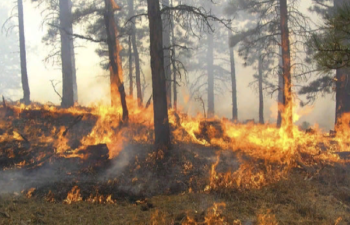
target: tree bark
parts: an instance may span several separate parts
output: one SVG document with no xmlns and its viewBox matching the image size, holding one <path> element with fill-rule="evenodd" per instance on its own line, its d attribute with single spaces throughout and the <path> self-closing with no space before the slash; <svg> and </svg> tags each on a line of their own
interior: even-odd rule
<svg viewBox="0 0 350 225">
<path fill-rule="evenodd" d="M 258 77 L 259 95 L 259 122 L 260 124 L 264 124 L 264 106 L 263 89 L 263 60 L 261 52 L 261 49 L 259 52 L 258 70 Z"/>
<path fill-rule="evenodd" d="M 176 56 L 176 54 L 175 47 L 173 49 L 173 58 L 172 62 L 173 70 L 173 107 L 176 112 L 177 109 L 177 71 L 175 62 Z M 172 31 L 171 29 L 172 39 L 172 43 L 174 47 L 175 45 L 175 41 L 174 26 L 174 15 L 171 15 L 171 25 Z M 173 6 L 173 0 L 171 0 L 171 6 Z"/>
<path fill-rule="evenodd" d="M 18 13 L 19 31 L 19 35 L 20 53 L 21 73 L 21 78 L 23 93 L 23 103 L 27 105 L 30 104 L 30 92 L 28 78 L 27 70 L 26 53 L 25 39 L 24 30 L 24 21 L 23 8 L 23 4 L 22 0 L 18 0 Z"/>
<path fill-rule="evenodd" d="M 350 79 L 349 75 L 350 71 L 350 68 L 341 68 L 336 70 L 336 113 L 335 124 L 336 128 L 342 124 L 342 123 L 341 119 L 344 114 L 349 113 L 350 113 Z M 334 4 L 335 10 L 339 7 L 339 8 L 343 6 L 346 2 L 347 1 L 341 0 L 334 0 Z"/>
<path fill-rule="evenodd" d="M 282 118 L 282 127 L 284 127 L 289 137 L 292 137 L 293 119 L 293 111 L 292 96 L 291 85 L 292 87 L 291 78 L 291 68 L 290 45 L 289 38 L 288 17 L 287 0 L 280 0 L 280 23 L 281 27 L 282 45 L 282 53 L 283 71 L 284 87 L 283 85 L 284 97 L 284 104 Z"/>
<path fill-rule="evenodd" d="M 137 93 L 138 105 L 141 106 L 143 102 L 142 95 L 141 81 L 140 62 L 138 49 L 136 39 L 136 28 L 135 23 L 132 23 L 132 31 L 131 38 L 134 56 L 135 64 L 135 73 L 136 85 Z M 129 11 L 131 16 L 135 15 L 134 14 L 134 0 L 129 0 L 128 3 Z"/>
<path fill-rule="evenodd" d="M 235 122 L 239 121 L 238 120 L 238 116 L 237 97 L 237 93 L 236 80 L 235 61 L 234 55 L 234 51 L 232 47 L 229 48 L 230 54 L 230 59 L 231 73 L 231 77 L 232 95 L 232 120 Z M 229 39 L 230 38 L 231 34 L 229 30 L 228 35 Z"/>
<path fill-rule="evenodd" d="M 118 33 L 114 18 L 114 11 L 118 9 L 114 1 L 115 0 L 104 0 L 105 4 L 105 10 L 104 19 L 107 32 L 107 40 L 109 55 L 110 67 L 109 65 L 110 70 L 111 90 L 111 102 L 112 106 L 116 106 L 117 102 L 118 92 L 119 92 L 123 113 L 122 117 L 124 122 L 128 122 L 128 111 L 126 101 L 126 96 L 123 82 L 122 81 L 123 74 L 121 61 L 120 56 L 120 52 L 121 48 L 117 37 Z"/>
<path fill-rule="evenodd" d="M 60 0 L 59 3 L 60 12 L 59 13 L 60 24 L 61 48 L 62 74 L 62 98 L 61 107 L 72 107 L 77 100 L 77 90 L 76 75 L 75 62 L 74 47 L 73 38 L 71 34 L 73 34 L 72 21 L 72 4 L 70 0 Z"/>
<path fill-rule="evenodd" d="M 160 11 L 159 0 L 147 0 L 148 6 L 149 29 L 150 31 L 150 52 L 151 60 L 152 80 L 153 102 L 154 119 L 155 135 L 155 146 L 157 150 L 162 150 L 167 153 L 171 146 L 170 136 L 170 132 L 168 116 L 168 111 L 166 93 L 166 80 L 164 68 L 163 36 L 162 27 L 161 13 Z"/>
<path fill-rule="evenodd" d="M 215 112 L 214 109 L 214 73 L 213 69 L 214 57 L 213 34 L 209 33 L 208 36 L 208 46 L 207 59 L 207 63 L 208 83 L 208 118 L 209 118 L 213 117 Z"/>
<path fill-rule="evenodd" d="M 281 107 L 283 107 L 284 103 L 284 93 L 283 88 L 284 84 L 283 71 L 282 52 L 282 47 L 279 48 L 279 53 L 280 57 L 279 62 L 278 81 L 278 96 L 277 98 L 278 108 L 277 123 L 277 127 L 280 128 L 282 123 L 282 112 Z"/>
<path fill-rule="evenodd" d="M 129 94 L 132 98 L 133 94 L 133 76 L 132 71 L 133 73 L 132 68 L 132 51 L 131 36 L 129 36 L 129 41 L 128 46 L 129 44 L 128 48 L 129 47 L 128 51 L 129 57 Z"/>
<path fill-rule="evenodd" d="M 162 14 L 163 32 L 163 38 L 164 58 L 164 66 L 166 81 L 166 91 L 168 108 L 171 108 L 171 53 L 169 48 L 171 42 L 170 38 L 171 24 L 171 16 L 170 11 L 168 11 Z M 168 6 L 169 8 L 170 4 L 169 0 L 163 0 L 162 2 L 163 6 Z"/>
</svg>

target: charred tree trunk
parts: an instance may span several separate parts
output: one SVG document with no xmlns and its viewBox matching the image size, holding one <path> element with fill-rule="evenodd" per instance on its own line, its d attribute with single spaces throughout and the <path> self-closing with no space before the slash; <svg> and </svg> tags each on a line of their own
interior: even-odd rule
<svg viewBox="0 0 350 225">
<path fill-rule="evenodd" d="M 263 58 L 260 49 L 259 53 L 258 70 L 258 77 L 259 95 L 259 122 L 260 124 L 264 124 L 264 106 L 263 89 Z"/>
<path fill-rule="evenodd" d="M 105 10 L 104 19 L 107 32 L 107 40 L 109 55 L 109 62 L 111 86 L 111 102 L 112 106 L 116 106 L 117 102 L 118 92 L 119 92 L 123 113 L 122 117 L 124 122 L 128 122 L 128 111 L 126 101 L 126 96 L 123 82 L 122 81 L 123 74 L 120 56 L 120 52 L 121 48 L 119 44 L 119 41 L 117 37 L 118 33 L 114 18 L 114 12 L 120 8 L 115 4 L 114 0 L 104 0 L 105 4 Z"/>
<path fill-rule="evenodd" d="M 72 107 L 77 100 L 77 91 L 76 74 L 75 63 L 74 46 L 72 34 L 73 34 L 72 21 L 72 4 L 70 0 L 59 0 L 59 6 L 60 10 L 59 15 L 60 22 L 61 50 L 62 72 L 62 98 L 61 107 Z"/>
<path fill-rule="evenodd" d="M 233 48 L 230 47 L 230 57 L 231 75 L 232 94 L 232 119 L 234 122 L 238 120 L 238 114 L 237 99 L 237 95 L 236 78 L 235 63 L 234 52 Z M 228 32 L 228 36 L 230 39 L 230 32 Z"/>
<path fill-rule="evenodd" d="M 280 0 L 280 22 L 281 26 L 282 46 L 282 53 L 283 71 L 284 87 L 283 85 L 284 97 L 284 104 L 282 118 L 282 126 L 285 128 L 288 135 L 292 137 L 293 119 L 293 115 L 292 111 L 293 107 L 292 100 L 292 96 L 291 85 L 292 87 L 291 78 L 291 68 L 290 45 L 289 38 L 288 17 L 287 0 Z"/>
<path fill-rule="evenodd" d="M 140 61 L 138 49 L 136 39 L 136 28 L 135 23 L 132 23 L 132 31 L 131 37 L 133 52 L 135 63 L 135 77 L 136 81 L 137 97 L 139 105 L 140 106 L 142 105 L 143 101 L 142 97 L 141 78 L 140 65 Z M 129 12 L 132 17 L 134 14 L 134 0 L 129 0 L 128 2 Z"/>
<path fill-rule="evenodd" d="M 128 51 L 129 57 L 129 94 L 132 98 L 133 94 L 133 82 L 132 65 L 132 49 L 131 40 L 131 36 L 129 36 L 129 44 L 128 42 L 129 46 L 127 47 L 129 47 Z"/>
<path fill-rule="evenodd" d="M 153 102 L 154 117 L 155 135 L 155 146 L 157 150 L 163 150 L 166 154 L 171 147 L 170 136 L 170 130 L 168 116 L 168 111 L 166 93 L 166 80 L 164 68 L 163 36 L 161 14 L 160 9 L 159 0 L 147 0 L 148 6 L 148 12 L 150 35 L 150 52 L 151 60 L 152 80 Z"/>
<path fill-rule="evenodd" d="M 215 112 L 214 109 L 214 73 L 213 69 L 214 57 L 213 35 L 212 33 L 208 34 L 208 46 L 207 59 L 207 63 L 208 83 L 208 118 L 209 118 L 213 117 Z"/>
<path fill-rule="evenodd" d="M 343 115 L 350 112 L 350 85 L 349 78 L 350 80 L 349 73 L 349 68 L 342 68 L 336 70 L 336 126 L 340 125 L 341 123 L 341 119 Z"/>
<path fill-rule="evenodd" d="M 346 67 L 348 68 L 341 68 L 336 70 L 336 116 L 335 123 L 336 127 L 341 125 L 342 121 L 341 120 L 342 116 L 347 113 L 350 113 L 350 83 L 349 78 L 350 80 L 349 72 L 350 74 L 350 68 Z M 339 7 L 339 8 L 344 6 L 343 5 L 347 2 L 343 0 L 334 0 L 334 4 L 335 10 Z"/>
<path fill-rule="evenodd" d="M 283 88 L 284 84 L 283 71 L 282 54 L 282 49 L 280 46 L 279 51 L 280 55 L 278 75 L 278 95 L 277 99 L 278 107 L 277 124 L 277 127 L 280 128 L 282 123 L 282 112 L 281 107 L 283 107 L 284 103 L 284 99 Z"/>
<path fill-rule="evenodd" d="M 174 110 L 177 110 L 177 71 L 175 62 L 176 56 L 176 54 L 175 47 L 173 47 L 173 58 L 172 62 L 173 70 L 173 106 Z M 171 25 L 172 31 L 171 29 L 172 39 L 172 45 L 175 46 L 175 40 L 174 25 L 174 15 L 171 15 Z M 173 6 L 173 1 L 171 1 L 171 5 Z"/>
<path fill-rule="evenodd" d="M 18 0 L 18 13 L 19 31 L 19 35 L 20 53 L 21 73 L 21 78 L 23 93 L 23 100 L 22 98 L 23 103 L 27 105 L 30 104 L 30 92 L 28 78 L 27 70 L 26 53 L 25 39 L 24 30 L 24 21 L 23 8 L 23 4 L 22 0 Z"/>
<path fill-rule="evenodd" d="M 162 13 L 163 33 L 163 38 L 164 58 L 164 66 L 166 81 L 166 91 L 168 108 L 171 108 L 171 58 L 170 45 L 171 41 L 170 39 L 171 33 L 170 35 L 171 27 L 171 16 L 170 11 L 166 11 L 168 12 Z M 169 0 L 163 0 L 162 2 L 163 6 L 169 7 Z"/>
</svg>

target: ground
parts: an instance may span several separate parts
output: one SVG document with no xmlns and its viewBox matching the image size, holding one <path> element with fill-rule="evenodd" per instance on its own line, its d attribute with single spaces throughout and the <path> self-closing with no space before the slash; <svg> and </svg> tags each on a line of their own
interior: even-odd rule
<svg viewBox="0 0 350 225">
<path fill-rule="evenodd" d="M 230 143 L 230 137 L 218 122 L 200 122 L 197 137 L 212 143 L 203 145 L 200 141 L 193 142 L 187 128 L 178 121 L 172 125 L 172 134 L 181 135 L 181 139 L 173 137 L 173 148 L 168 159 L 162 159 L 161 154 L 153 151 L 152 142 L 152 129 L 144 123 L 131 123 L 127 125 L 113 122 L 119 121 L 117 115 L 99 116 L 89 109 L 75 109 L 75 111 L 55 110 L 43 107 L 24 109 L 9 106 L 0 109 L 0 224 L 247 224 L 350 224 L 350 169 L 347 161 L 327 163 L 329 152 L 312 155 L 301 152 L 298 161 L 299 165 L 288 166 L 274 162 L 268 163 L 261 158 L 223 148 L 213 137 L 222 139 Z M 249 165 L 242 173 L 236 173 L 242 166 Z"/>
</svg>

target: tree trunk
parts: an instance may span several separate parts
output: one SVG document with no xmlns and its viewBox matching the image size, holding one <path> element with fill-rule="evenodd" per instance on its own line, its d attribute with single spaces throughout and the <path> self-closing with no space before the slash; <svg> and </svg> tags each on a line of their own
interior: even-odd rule
<svg viewBox="0 0 350 225">
<path fill-rule="evenodd" d="M 258 70 L 258 77 L 259 95 L 259 122 L 260 124 L 264 124 L 264 107 L 263 90 L 263 60 L 261 52 L 261 49 L 259 52 Z"/>
<path fill-rule="evenodd" d="M 22 0 L 18 0 L 18 12 L 19 32 L 20 53 L 21 73 L 21 78 L 23 93 L 23 101 L 26 105 L 30 104 L 30 91 L 29 87 L 27 71 L 26 52 L 25 40 L 24 29 L 24 21 L 23 8 L 23 4 Z"/>
<path fill-rule="evenodd" d="M 121 102 L 123 111 L 123 115 L 122 117 L 124 122 L 128 122 L 128 111 L 126 101 L 126 96 L 123 82 L 122 81 L 123 74 L 120 56 L 120 52 L 121 48 L 119 44 L 119 41 L 117 37 L 118 33 L 114 18 L 114 11 L 118 9 L 114 1 L 115 0 L 105 0 L 105 12 L 104 16 L 105 24 L 107 32 L 107 40 L 109 55 L 109 59 L 110 63 L 109 67 L 110 69 L 111 91 L 111 102 L 112 106 L 116 106 L 117 102 L 118 92 L 119 92 Z"/>
<path fill-rule="evenodd" d="M 236 79 L 235 62 L 233 46 L 229 48 L 230 53 L 230 57 L 231 75 L 232 95 L 232 121 L 237 122 L 238 120 L 238 115 L 237 98 L 237 94 Z M 231 35 L 231 34 L 229 30 L 228 35 L 229 39 Z"/>
<path fill-rule="evenodd" d="M 350 95 L 349 72 L 349 68 L 341 68 L 336 70 L 336 126 L 340 125 L 341 123 L 341 119 L 343 115 L 350 112 Z"/>
<path fill-rule="evenodd" d="M 74 46 L 72 34 L 73 34 L 72 21 L 72 14 L 71 12 L 72 8 L 72 4 L 70 0 L 60 0 L 59 3 L 60 12 L 59 13 L 60 24 L 61 48 L 62 74 L 62 98 L 61 107 L 72 107 L 77 100 L 77 91 L 76 74 L 75 63 Z"/>
<path fill-rule="evenodd" d="M 208 118 L 209 118 L 213 117 L 215 112 L 214 109 L 214 73 L 213 69 L 214 55 L 213 36 L 214 35 L 210 33 L 209 35 L 208 33 L 208 46 L 207 59 L 207 63 L 208 83 Z"/>
<path fill-rule="evenodd" d="M 280 59 L 279 60 L 278 77 L 278 95 L 277 99 L 278 107 L 277 127 L 280 128 L 282 123 L 282 112 L 281 107 L 283 107 L 284 103 L 284 99 L 283 88 L 284 84 L 283 71 L 282 54 L 282 47 L 280 47 L 279 50 Z"/>
<path fill-rule="evenodd" d="M 170 41 L 171 21 L 171 16 L 170 11 L 169 11 L 162 13 L 163 33 L 163 38 L 164 58 L 164 65 L 166 81 L 166 91 L 168 108 L 171 108 L 171 56 L 170 47 L 171 39 Z M 163 7 L 164 6 L 165 6 L 169 7 L 170 3 L 169 4 L 169 0 L 162 0 Z"/>
<path fill-rule="evenodd" d="M 155 133 L 155 146 L 157 150 L 164 150 L 166 155 L 171 146 L 170 136 L 170 132 L 168 116 L 168 111 L 166 93 L 166 81 L 164 67 L 163 37 L 162 26 L 161 13 L 160 11 L 159 0 L 147 0 L 148 6 L 149 29 L 150 31 L 150 52 L 151 60 L 152 80 L 153 102 L 154 119 Z"/>
<path fill-rule="evenodd" d="M 343 115 L 350 112 L 350 83 L 349 78 L 350 68 L 341 68 L 336 70 L 336 116 L 335 123 L 336 127 L 341 125 L 342 122 L 341 119 Z M 341 7 L 347 2 L 343 0 L 334 0 L 334 6 L 336 10 L 339 7 Z"/>
<path fill-rule="evenodd" d="M 177 71 L 175 62 L 176 56 L 176 54 L 175 47 L 173 49 L 173 58 L 172 62 L 173 70 L 173 107 L 176 112 L 177 109 Z M 171 29 L 172 39 L 172 45 L 175 46 L 175 41 L 174 26 L 174 15 L 171 15 L 171 23 L 172 31 Z M 171 6 L 173 6 L 173 0 L 171 0 Z"/>
<path fill-rule="evenodd" d="M 132 51 L 131 36 L 129 36 L 129 47 L 128 45 L 129 49 L 128 51 L 129 57 L 129 94 L 132 98 L 133 94 L 133 83 L 132 66 Z"/>
<path fill-rule="evenodd" d="M 132 23 L 132 35 L 131 33 L 132 40 L 132 44 L 134 56 L 135 64 L 135 75 L 136 81 L 137 97 L 139 106 L 141 106 L 143 102 L 142 95 L 141 81 L 140 62 L 138 49 L 136 39 L 136 28 L 135 23 Z M 134 0 L 129 0 L 128 3 L 129 11 L 131 16 L 135 15 L 134 14 Z"/>
<path fill-rule="evenodd" d="M 290 47 L 289 36 L 288 21 L 288 17 L 287 0 L 280 0 L 280 22 L 281 26 L 282 46 L 282 56 L 283 68 L 284 88 L 283 86 L 284 94 L 284 104 L 282 118 L 282 125 L 286 130 L 288 136 L 292 137 L 293 119 L 293 111 L 292 113 L 293 106 L 292 102 L 291 79 L 291 66 Z"/>
</svg>

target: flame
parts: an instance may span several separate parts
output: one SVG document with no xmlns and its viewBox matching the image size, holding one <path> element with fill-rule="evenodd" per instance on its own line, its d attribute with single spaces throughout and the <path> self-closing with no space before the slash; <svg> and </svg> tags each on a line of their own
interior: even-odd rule
<svg viewBox="0 0 350 225">
<path fill-rule="evenodd" d="M 77 202 L 82 201 L 82 198 L 80 194 L 80 188 L 79 190 L 78 186 L 74 186 L 68 194 L 66 199 L 64 201 L 65 204 L 72 204 L 73 202 Z"/>
<path fill-rule="evenodd" d="M 260 225 L 278 225 L 278 223 L 275 217 L 275 215 L 271 214 L 271 210 L 267 210 L 267 213 L 265 214 L 259 214 L 257 220 L 257 224 Z"/>
<path fill-rule="evenodd" d="M 25 195 L 27 198 L 31 198 L 33 194 L 33 193 L 36 189 L 37 188 L 33 188 L 33 187 L 29 189 Z"/>
<path fill-rule="evenodd" d="M 239 167 L 236 171 L 225 173 L 215 172 L 221 158 L 219 153 L 209 172 L 210 178 L 206 191 L 224 188 L 237 188 L 242 189 L 259 188 L 285 178 L 291 169 L 298 166 L 303 159 L 302 154 L 312 155 L 313 162 L 302 162 L 308 164 L 319 162 L 330 165 L 344 161 L 334 152 L 344 152 L 349 151 L 350 130 L 348 126 L 350 122 L 350 114 L 344 115 L 340 120 L 335 137 L 324 135 L 316 126 L 314 134 L 306 134 L 295 125 L 284 123 L 281 129 L 272 124 L 257 124 L 251 123 L 245 124 L 235 123 L 225 119 L 216 118 L 208 120 L 201 114 L 191 117 L 181 112 L 169 109 L 169 121 L 172 126 L 173 143 L 194 143 L 205 146 L 214 146 L 219 148 L 223 151 L 228 150 L 244 156 L 239 161 Z M 153 143 L 153 107 L 151 106 L 146 109 L 138 106 L 137 101 L 128 97 L 127 102 L 129 110 L 129 125 L 121 124 L 122 109 L 119 104 L 113 108 L 100 103 L 85 107 L 76 106 L 68 109 L 63 109 L 47 105 L 34 105 L 26 106 L 22 104 L 11 106 L 14 110 L 16 115 L 30 111 L 40 111 L 42 117 L 48 115 L 55 118 L 63 114 L 69 114 L 75 116 L 85 115 L 94 116 L 97 120 L 89 134 L 82 138 L 78 147 L 72 149 L 69 144 L 69 138 L 73 135 L 66 125 L 53 126 L 48 123 L 47 128 L 52 131 L 46 135 L 38 128 L 26 126 L 22 132 L 25 136 L 30 134 L 30 141 L 36 141 L 48 145 L 53 145 L 57 157 L 79 157 L 84 160 L 88 155 L 82 153 L 89 145 L 106 144 L 109 151 L 109 159 L 117 157 L 124 148 L 126 143 L 132 142 Z M 294 107 L 293 116 L 295 122 L 313 109 Z M 0 137 L 1 141 L 22 139 L 20 135 L 4 133 Z M 187 173 L 194 166 L 187 162 L 183 167 L 183 172 Z M 152 161 L 163 156 L 160 151 L 159 154 L 150 155 L 148 160 Z M 290 107 L 286 107 L 285 113 L 286 117 L 291 114 Z M 37 156 L 38 161 L 44 158 L 45 154 Z M 23 161 L 19 166 L 25 165 Z"/>
<path fill-rule="evenodd" d="M 107 203 L 110 204 L 115 204 L 116 202 L 116 201 L 112 199 L 112 195 L 105 196 L 101 195 L 100 195 L 97 193 L 96 195 L 92 195 L 92 193 L 86 201 L 92 203 L 107 204 Z"/>
</svg>

